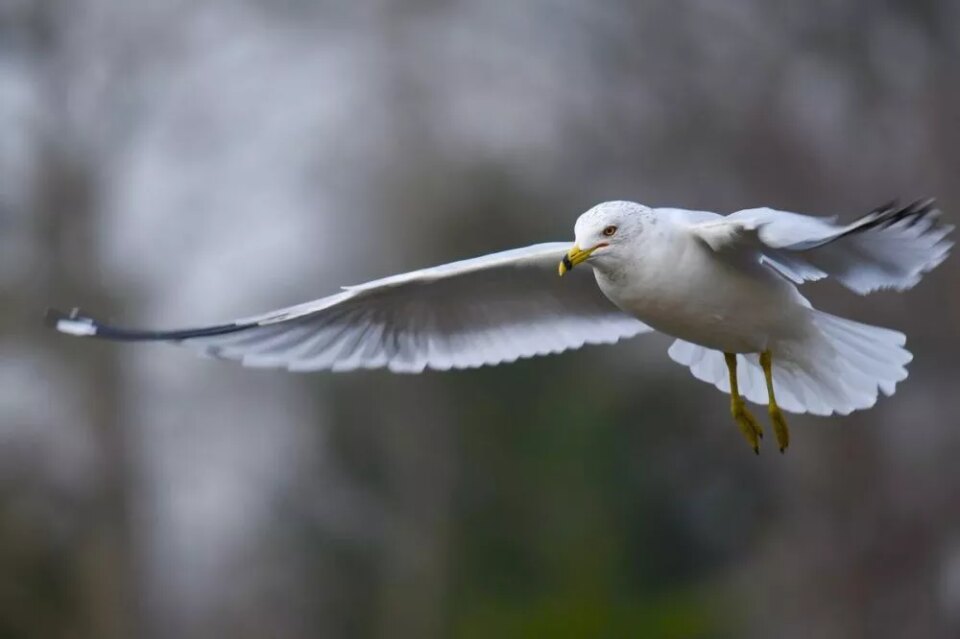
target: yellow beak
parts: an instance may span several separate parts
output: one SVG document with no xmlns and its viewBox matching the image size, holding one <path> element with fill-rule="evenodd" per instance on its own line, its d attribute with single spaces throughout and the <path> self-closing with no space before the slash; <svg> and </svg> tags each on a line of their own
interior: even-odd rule
<svg viewBox="0 0 960 639">
<path fill-rule="evenodd" d="M 598 247 L 584 250 L 575 244 L 568 252 L 561 261 L 559 265 L 558 272 L 561 277 L 567 272 L 572 269 L 577 265 L 587 260 L 590 256 Z"/>
</svg>

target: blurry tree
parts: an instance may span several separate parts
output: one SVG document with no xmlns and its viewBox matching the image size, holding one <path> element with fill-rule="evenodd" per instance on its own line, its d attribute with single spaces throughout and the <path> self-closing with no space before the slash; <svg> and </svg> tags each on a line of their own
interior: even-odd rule
<svg viewBox="0 0 960 639">
<path fill-rule="evenodd" d="M 829 420 L 795 419 L 796 443 L 788 455 L 749 456 L 727 417 L 723 397 L 668 362 L 661 337 L 492 370 L 404 378 L 378 373 L 305 377 L 241 370 L 170 349 L 79 343 L 45 333 L 37 321 L 46 304 L 79 304 L 130 323 L 171 324 L 234 316 L 323 294 L 340 284 L 511 246 L 568 238 L 575 214 L 599 200 L 616 198 L 725 210 L 756 205 L 852 215 L 893 196 L 938 195 L 949 215 L 960 208 L 955 169 L 960 163 L 957 2 L 696 2 L 529 2 L 226 0 L 133 3 L 116 0 L 0 0 L 0 636 L 160 637 L 817 636 L 955 636 L 960 630 L 960 509 L 955 498 L 960 337 L 960 270 L 952 259 L 911 293 L 857 299 L 827 284 L 804 291 L 833 310 L 906 330 L 916 356 L 909 381 L 873 411 Z"/>
<path fill-rule="evenodd" d="M 13 223 L 23 224 L 15 230 L 35 268 L 20 272 L 20 285 L 3 291 L 6 323 L 32 327 L 20 338 L 57 358 L 66 370 L 56 374 L 83 381 L 75 391 L 82 396 L 81 413 L 57 429 L 89 429 L 96 466 L 84 469 L 88 486 L 65 486 L 44 475 L 46 463 L 28 448 L 27 457 L 15 466 L 13 486 L 35 486 L 36 492 L 24 495 L 7 489 L 1 526 L 5 598 L 0 604 L 0 635 L 29 637 L 126 637 L 139 633 L 137 587 L 128 505 L 135 476 L 132 472 L 121 398 L 125 389 L 118 354 L 104 350 L 81 361 L 71 361 L 72 345 L 61 343 L 45 346 L 38 313 L 47 299 L 79 296 L 109 312 L 111 302 L 106 290 L 99 285 L 98 223 L 99 171 L 82 132 L 75 129 L 69 113 L 71 103 L 70 28 L 59 2 L 38 2 L 8 12 L 3 30 L 19 37 L 8 44 L 8 53 L 33 71 L 38 109 L 28 121 L 35 126 L 19 134 L 34 146 L 27 202 L 4 202 L 8 206 L 26 203 L 27 209 L 15 212 Z M 41 377 L 34 382 L 46 386 L 45 401 L 56 402 L 58 393 L 66 391 L 57 379 Z M 53 256 L 41 262 L 39 256 Z"/>
</svg>

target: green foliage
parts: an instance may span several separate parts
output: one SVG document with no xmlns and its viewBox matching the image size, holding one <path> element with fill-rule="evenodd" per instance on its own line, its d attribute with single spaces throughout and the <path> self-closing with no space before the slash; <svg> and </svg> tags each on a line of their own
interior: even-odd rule
<svg viewBox="0 0 960 639">
<path fill-rule="evenodd" d="M 465 610 L 458 620 L 454 635 L 462 639 L 548 637 L 560 639 L 588 638 L 597 639 L 631 637 L 656 637 L 662 639 L 690 639 L 717 636 L 718 619 L 709 606 L 695 593 L 682 591 L 665 594 L 658 598 L 633 601 L 601 596 L 583 596 L 574 589 L 530 601 L 507 601 L 503 600 L 480 602 Z"/>
<path fill-rule="evenodd" d="M 462 522 L 454 543 L 453 631 L 457 637 L 715 637 L 726 627 L 697 583 L 711 566 L 711 554 L 691 540 L 669 505 L 670 493 L 659 489 L 653 476 L 638 471 L 639 464 L 652 456 L 648 450 L 642 457 L 634 446 L 657 447 L 656 441 L 630 443 L 629 431 L 657 431 L 652 427 L 666 412 L 683 412 L 655 400 L 659 390 L 654 383 L 641 396 L 606 386 L 603 374 L 591 378 L 549 361 L 550 375 L 536 362 L 522 363 L 495 376 L 482 371 L 471 377 L 469 391 L 479 411 L 462 424 L 464 461 L 457 521 Z M 638 414 L 634 403 L 649 400 L 651 409 Z"/>
</svg>

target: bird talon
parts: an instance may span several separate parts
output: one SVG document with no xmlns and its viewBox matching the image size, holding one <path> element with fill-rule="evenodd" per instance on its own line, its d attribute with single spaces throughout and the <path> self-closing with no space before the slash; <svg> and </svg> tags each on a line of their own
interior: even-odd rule
<svg viewBox="0 0 960 639">
<path fill-rule="evenodd" d="M 731 403 L 731 414 L 742 434 L 757 455 L 759 455 L 759 443 L 763 436 L 763 431 L 760 425 L 747 408 L 743 399 L 739 392 L 736 370 L 737 366 L 736 354 L 725 353 L 725 360 L 728 368 L 730 379 Z"/>
<path fill-rule="evenodd" d="M 789 431 L 785 418 L 777 403 L 774 390 L 773 373 L 773 363 L 771 351 L 767 350 L 760 354 L 760 363 L 764 373 L 768 394 L 768 412 L 781 453 L 785 453 L 786 449 L 789 445 L 790 438 Z"/>
<path fill-rule="evenodd" d="M 759 423 L 746 407 L 742 399 L 739 399 L 732 402 L 731 407 L 731 414 L 742 434 L 757 455 L 759 453 L 759 445 L 763 435 L 762 429 Z"/>
<path fill-rule="evenodd" d="M 790 443 L 790 436 L 788 427 L 784 415 L 777 405 L 773 404 L 769 409 L 769 415 L 781 453 L 785 452 Z"/>
</svg>

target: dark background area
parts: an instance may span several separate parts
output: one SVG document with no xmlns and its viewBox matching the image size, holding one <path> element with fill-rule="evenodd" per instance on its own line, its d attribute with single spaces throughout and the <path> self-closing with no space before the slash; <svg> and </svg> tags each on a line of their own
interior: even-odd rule
<svg viewBox="0 0 960 639">
<path fill-rule="evenodd" d="M 347 637 L 960 637 L 960 334 L 960 263 L 954 256 L 909 293 L 858 297 L 827 282 L 804 289 L 816 304 L 832 312 L 905 331 L 916 357 L 895 396 L 850 417 L 792 417 L 792 449 L 753 456 L 729 418 L 726 398 L 668 360 L 663 336 L 474 372 L 399 377 L 380 372 L 304 376 L 244 369 L 165 346 L 123 346 L 72 340 L 43 329 L 46 306 L 78 306 L 125 324 L 167 327 L 233 318 L 323 295 L 344 284 L 480 253 L 572 236 L 573 220 L 597 201 L 620 199 L 725 212 L 757 206 L 852 218 L 894 197 L 937 196 L 948 218 L 960 220 L 960 2 L 769 1 L 467 1 L 0 0 L 0 636 L 56 638 Z"/>
</svg>

